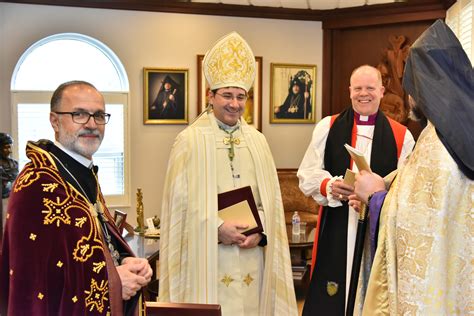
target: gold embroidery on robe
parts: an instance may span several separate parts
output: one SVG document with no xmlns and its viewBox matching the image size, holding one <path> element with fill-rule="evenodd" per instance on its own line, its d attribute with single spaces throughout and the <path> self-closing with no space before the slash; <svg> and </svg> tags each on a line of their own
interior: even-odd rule
<svg viewBox="0 0 474 316">
<path fill-rule="evenodd" d="M 106 265 L 105 261 L 103 261 L 96 263 L 95 261 L 93 264 L 94 267 L 93 270 L 95 273 L 99 273 L 102 268 L 106 266 Z"/>
<path fill-rule="evenodd" d="M 43 192 L 48 192 L 53 193 L 54 191 L 58 186 L 58 184 L 56 183 L 50 183 L 46 184 L 42 184 L 43 188 Z"/>
<path fill-rule="evenodd" d="M 87 218 L 85 217 L 79 217 L 81 218 L 76 218 L 75 221 L 75 226 L 81 228 L 82 228 L 83 224 L 87 222 Z"/>
<path fill-rule="evenodd" d="M 248 273 L 245 277 L 243 281 L 247 286 L 251 286 L 250 285 L 254 280 L 250 275 L 250 273 Z"/>
<path fill-rule="evenodd" d="M 235 280 L 229 275 L 225 274 L 223 278 L 222 277 L 221 282 L 225 284 L 228 288 L 230 284 L 231 283 Z"/>
<path fill-rule="evenodd" d="M 44 197 L 43 201 L 44 205 L 48 210 L 42 210 L 42 213 L 46 214 L 44 220 L 44 225 L 48 225 L 52 224 L 56 222 L 56 226 L 59 227 L 61 222 L 67 225 L 71 224 L 71 218 L 67 211 L 71 207 L 72 201 L 60 201 L 58 196 L 56 202 Z"/>
<path fill-rule="evenodd" d="M 101 281 L 100 286 L 95 279 L 91 279 L 91 286 L 89 291 L 85 291 L 85 294 L 89 294 L 86 298 L 86 307 L 89 308 L 89 311 L 93 311 L 95 307 L 99 312 L 102 312 L 104 308 L 104 301 L 108 300 L 107 296 L 108 290 L 108 282 L 104 280 Z"/>
</svg>

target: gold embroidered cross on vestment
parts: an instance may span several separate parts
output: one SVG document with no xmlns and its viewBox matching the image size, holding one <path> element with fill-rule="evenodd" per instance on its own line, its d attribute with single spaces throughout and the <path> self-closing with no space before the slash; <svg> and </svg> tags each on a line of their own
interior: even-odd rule
<svg viewBox="0 0 474 316">
<path fill-rule="evenodd" d="M 243 280 L 243 281 L 247 286 L 251 286 L 250 285 L 254 280 L 249 273 L 248 273 Z"/>
<path fill-rule="evenodd" d="M 229 288 L 230 283 L 234 281 L 234 279 L 229 275 L 225 274 L 223 278 L 222 277 L 221 282 L 225 284 L 227 288 L 228 286 Z"/>
</svg>

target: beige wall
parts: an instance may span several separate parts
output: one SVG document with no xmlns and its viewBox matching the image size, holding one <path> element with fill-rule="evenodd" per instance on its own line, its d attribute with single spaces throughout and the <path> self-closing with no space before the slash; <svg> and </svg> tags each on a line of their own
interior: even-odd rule
<svg viewBox="0 0 474 316">
<path fill-rule="evenodd" d="M 197 97 L 196 54 L 203 54 L 220 37 L 233 30 L 237 31 L 248 41 L 256 56 L 263 56 L 263 100 L 262 121 L 263 131 L 270 145 L 278 168 L 297 168 L 310 141 L 313 124 L 269 124 L 269 98 L 270 63 L 300 63 L 317 65 L 317 119 L 321 116 L 322 33 L 321 22 L 314 22 L 208 16 L 129 11 L 76 8 L 0 3 L 0 131 L 11 132 L 11 110 L 10 83 L 14 67 L 22 53 L 31 45 L 42 38 L 53 34 L 65 32 L 77 32 L 96 38 L 113 50 L 122 61 L 127 72 L 130 85 L 130 105 L 131 201 L 131 208 L 130 221 L 134 222 L 135 193 L 138 186 L 143 189 L 144 196 L 145 216 L 149 217 L 160 212 L 161 198 L 168 157 L 175 136 L 187 126 L 183 125 L 143 125 L 143 86 L 142 73 L 143 67 L 164 67 L 189 68 L 189 116 L 191 120 L 196 117 Z"/>
</svg>

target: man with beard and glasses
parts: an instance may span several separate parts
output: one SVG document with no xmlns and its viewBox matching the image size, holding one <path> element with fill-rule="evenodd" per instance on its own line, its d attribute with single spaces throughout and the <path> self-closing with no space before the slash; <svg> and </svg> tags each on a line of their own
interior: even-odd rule
<svg viewBox="0 0 474 316">
<path fill-rule="evenodd" d="M 53 94 L 51 101 L 50 121 L 55 133 L 55 141 L 41 140 L 37 142 L 28 142 L 26 150 L 30 162 L 26 164 L 14 184 L 10 197 L 0 265 L 0 314 L 5 315 L 137 315 L 140 289 L 150 281 L 152 271 L 146 259 L 136 258 L 120 234 L 108 210 L 98 182 L 97 167 L 93 165 L 92 156 L 98 149 L 104 136 L 105 126 L 111 116 L 105 112 L 104 98 L 92 84 L 82 81 L 71 81 L 60 85 Z"/>
<path fill-rule="evenodd" d="M 474 171 L 474 72 L 469 59 L 455 35 L 444 22 L 438 20 L 413 44 L 406 62 L 403 85 L 410 98 L 411 113 L 425 122 L 425 127 L 419 137 L 416 147 L 404 166 L 402 166 L 388 189 L 381 177 L 373 173 L 362 172 L 356 177 L 355 192 L 350 204 L 357 208 L 360 199 L 369 205 L 371 251 L 375 254 L 362 315 L 470 315 L 474 313 L 473 266 L 473 254 L 472 241 L 474 237 L 473 223 Z"/>
</svg>

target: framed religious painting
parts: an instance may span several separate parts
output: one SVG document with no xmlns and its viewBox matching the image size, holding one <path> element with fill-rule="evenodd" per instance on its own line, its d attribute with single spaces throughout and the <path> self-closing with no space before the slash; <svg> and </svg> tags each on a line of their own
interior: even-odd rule
<svg viewBox="0 0 474 316">
<path fill-rule="evenodd" d="M 143 74 L 144 90 L 144 124 L 188 124 L 188 69 L 147 68 L 144 68 Z"/>
<path fill-rule="evenodd" d="M 123 231 L 123 229 L 126 223 L 127 213 L 124 212 L 116 209 L 114 213 L 114 221 L 121 234 Z"/>
<path fill-rule="evenodd" d="M 294 64 L 283 64 L 271 63 L 270 90 L 270 123 L 315 123 L 316 97 L 316 65 Z"/>
<path fill-rule="evenodd" d="M 245 105 L 245 110 L 243 114 L 243 117 L 248 124 L 254 126 L 257 130 L 262 131 L 262 95 L 261 97 L 262 89 L 262 57 L 255 57 L 256 63 L 256 75 L 254 83 L 248 93 L 248 98 Z M 199 114 L 205 110 L 208 104 L 208 98 L 209 86 L 205 78 L 202 64 L 204 55 L 197 55 L 198 93 L 198 104 L 197 113 Z"/>
</svg>

